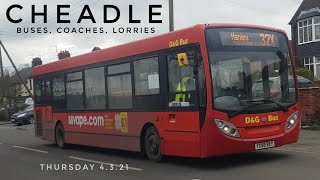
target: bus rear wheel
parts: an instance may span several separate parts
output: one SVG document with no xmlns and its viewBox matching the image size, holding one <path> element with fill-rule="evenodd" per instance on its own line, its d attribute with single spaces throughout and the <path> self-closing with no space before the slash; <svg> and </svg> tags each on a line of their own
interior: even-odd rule
<svg viewBox="0 0 320 180">
<path fill-rule="evenodd" d="M 156 162 L 161 162 L 162 158 L 163 160 L 163 155 L 161 154 L 160 145 L 160 138 L 159 134 L 157 130 L 154 126 L 152 126 L 148 128 L 145 134 L 145 143 L 144 141 L 145 152 L 149 160 Z"/>
<path fill-rule="evenodd" d="M 56 143 L 58 147 L 64 149 L 66 146 L 65 139 L 65 135 L 64 128 L 62 123 L 60 123 L 56 126 L 55 133 L 55 137 Z"/>
</svg>

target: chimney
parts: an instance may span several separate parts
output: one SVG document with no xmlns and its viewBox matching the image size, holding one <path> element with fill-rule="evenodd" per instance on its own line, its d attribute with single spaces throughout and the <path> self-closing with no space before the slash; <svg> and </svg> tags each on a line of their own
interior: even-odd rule
<svg viewBox="0 0 320 180">
<path fill-rule="evenodd" d="M 92 51 L 92 52 L 97 51 L 102 49 L 98 47 L 94 47 Z"/>
<path fill-rule="evenodd" d="M 59 60 L 64 60 L 62 59 L 70 58 L 71 57 L 71 53 L 70 55 L 69 51 L 60 51 L 60 53 L 58 55 Z"/>
<path fill-rule="evenodd" d="M 42 65 L 42 61 L 41 58 L 37 57 L 35 57 L 34 59 L 33 57 L 32 63 L 32 67 L 33 67 L 37 66 Z"/>
</svg>

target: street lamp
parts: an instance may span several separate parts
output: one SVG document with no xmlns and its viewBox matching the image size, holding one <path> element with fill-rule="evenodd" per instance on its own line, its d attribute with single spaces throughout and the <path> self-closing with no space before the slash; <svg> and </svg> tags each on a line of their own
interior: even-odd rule
<svg viewBox="0 0 320 180">
<path fill-rule="evenodd" d="M 174 5 L 173 0 L 169 0 L 169 28 L 170 32 L 174 31 Z"/>
<path fill-rule="evenodd" d="M 0 77 L 4 77 L 4 71 L 2 59 L 1 48 L 0 46 L 0 69 L 1 73 L 0 71 Z"/>
</svg>

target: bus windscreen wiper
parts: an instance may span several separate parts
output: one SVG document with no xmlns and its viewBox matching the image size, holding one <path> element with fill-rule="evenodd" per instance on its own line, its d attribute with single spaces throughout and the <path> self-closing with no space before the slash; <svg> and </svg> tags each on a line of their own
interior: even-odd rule
<svg viewBox="0 0 320 180">
<path fill-rule="evenodd" d="M 257 100 L 247 101 L 245 102 L 254 103 L 259 102 L 272 103 L 277 105 L 283 110 L 281 111 L 288 112 L 288 108 L 285 106 L 284 106 L 281 104 L 275 101 L 268 99 L 260 99 L 262 100 Z"/>
<path fill-rule="evenodd" d="M 258 105 L 260 105 L 261 102 L 262 103 L 271 103 L 275 104 L 281 108 L 283 112 L 288 112 L 288 108 L 275 101 L 267 99 L 260 99 L 262 100 L 258 100 L 244 101 L 249 103 L 256 103 L 245 107 L 228 115 L 229 118 L 232 118 L 239 115 L 240 114 L 244 111 L 250 108 L 254 107 Z M 258 103 L 260 104 L 255 104 Z"/>
<path fill-rule="evenodd" d="M 231 118 L 235 117 L 242 113 L 244 111 L 255 106 L 260 105 L 258 104 L 254 104 L 247 106 L 230 114 L 228 114 L 228 117 Z"/>
</svg>

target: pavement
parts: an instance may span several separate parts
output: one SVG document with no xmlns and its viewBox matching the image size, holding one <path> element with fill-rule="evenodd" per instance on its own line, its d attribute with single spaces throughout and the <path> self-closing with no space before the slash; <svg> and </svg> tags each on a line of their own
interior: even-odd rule
<svg viewBox="0 0 320 180">
<path fill-rule="evenodd" d="M 0 125 L 11 124 L 11 122 L 9 121 L 0 121 Z"/>
<path fill-rule="evenodd" d="M 123 151 L 75 146 L 63 150 L 56 147 L 53 143 L 41 140 L 34 136 L 34 129 L 32 125 L 22 126 L 17 126 L 10 124 L 0 125 L 0 179 L 10 179 L 55 180 L 63 180 L 67 179 L 82 180 L 108 179 L 133 180 L 137 179 L 168 180 L 194 180 L 198 179 L 203 180 L 207 179 L 209 180 L 218 179 L 225 180 L 244 179 L 249 180 L 251 179 L 268 180 L 272 179 L 309 180 L 319 179 L 320 145 L 320 132 L 302 130 L 300 139 L 297 144 L 289 145 L 279 148 L 260 151 L 247 154 L 237 155 L 207 159 L 197 159 L 170 157 L 163 163 L 153 163 L 143 157 L 138 153 Z"/>
</svg>

